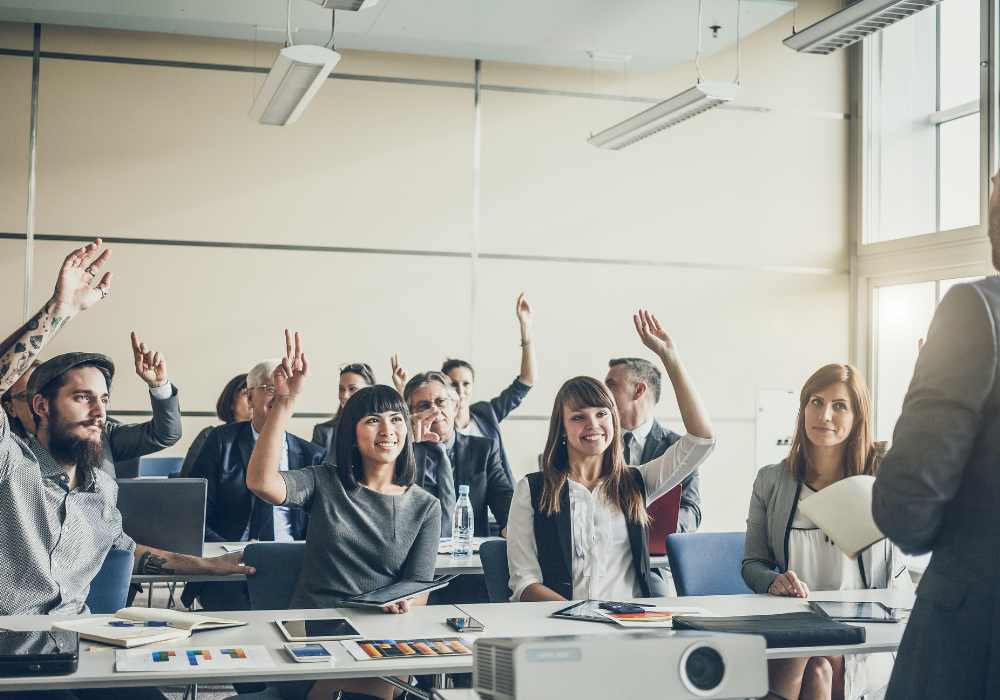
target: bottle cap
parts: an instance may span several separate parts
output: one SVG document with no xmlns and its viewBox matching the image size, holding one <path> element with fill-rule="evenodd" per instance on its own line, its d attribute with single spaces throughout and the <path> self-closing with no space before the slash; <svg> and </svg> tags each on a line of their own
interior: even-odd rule
<svg viewBox="0 0 1000 700">
<path fill-rule="evenodd" d="M 458 490 L 459 495 L 468 495 L 469 493 L 469 485 L 459 485 Z"/>
</svg>

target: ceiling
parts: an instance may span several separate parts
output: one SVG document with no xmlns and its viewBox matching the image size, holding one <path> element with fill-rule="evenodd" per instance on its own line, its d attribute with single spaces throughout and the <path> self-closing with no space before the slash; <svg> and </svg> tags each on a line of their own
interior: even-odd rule
<svg viewBox="0 0 1000 700">
<path fill-rule="evenodd" d="M 376 6 L 360 12 L 337 12 L 336 47 L 343 48 L 596 69 L 621 69 L 624 63 L 634 71 L 657 70 L 692 60 L 696 49 L 697 0 L 382 0 Z M 286 0 L 0 0 L 0 21 L 34 22 L 272 42 L 284 42 Z M 735 43 L 737 0 L 703 0 L 703 53 L 708 56 Z M 295 43 L 325 43 L 329 35 L 330 13 L 307 0 L 292 0 L 292 19 Z M 797 4 L 790 0 L 742 0 L 741 35 L 747 36 L 791 11 Z M 714 24 L 722 25 L 715 39 L 708 27 Z"/>
</svg>

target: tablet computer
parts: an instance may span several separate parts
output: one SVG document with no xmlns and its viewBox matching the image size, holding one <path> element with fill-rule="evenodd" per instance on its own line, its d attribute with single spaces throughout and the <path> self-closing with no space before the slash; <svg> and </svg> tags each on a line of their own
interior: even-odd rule
<svg viewBox="0 0 1000 700">
<path fill-rule="evenodd" d="M 878 602 L 823 601 L 810 601 L 809 605 L 811 609 L 837 621 L 871 623 L 888 623 L 899 622 L 899 618 L 894 614 L 893 610 Z"/>
<path fill-rule="evenodd" d="M 438 577 L 431 581 L 400 581 L 369 592 L 336 602 L 336 607 L 382 608 L 388 605 L 446 587 L 457 575 L 453 574 Z"/>
<path fill-rule="evenodd" d="M 553 612 L 550 617 L 557 618 L 615 624 L 615 622 L 606 616 L 602 615 L 598 612 L 600 603 L 605 602 L 598 600 L 585 600 Z"/>
<path fill-rule="evenodd" d="M 362 634 L 345 618 L 326 618 L 324 619 L 281 619 L 274 621 L 284 637 L 291 642 L 304 642 L 360 638 Z"/>
</svg>

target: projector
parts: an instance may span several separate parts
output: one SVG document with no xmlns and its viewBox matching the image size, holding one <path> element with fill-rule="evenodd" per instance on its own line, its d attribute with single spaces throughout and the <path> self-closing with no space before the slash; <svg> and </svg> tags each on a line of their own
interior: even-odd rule
<svg viewBox="0 0 1000 700">
<path fill-rule="evenodd" d="M 617 635 L 569 635 L 563 636 L 477 639 L 474 645 L 474 688 L 485 700 L 549 700 L 561 697 L 605 699 L 612 698 L 662 697 L 673 700 L 710 698 L 717 699 L 754 698 L 766 695 L 768 691 L 764 638 L 759 636 L 689 632 L 634 632 Z"/>
</svg>

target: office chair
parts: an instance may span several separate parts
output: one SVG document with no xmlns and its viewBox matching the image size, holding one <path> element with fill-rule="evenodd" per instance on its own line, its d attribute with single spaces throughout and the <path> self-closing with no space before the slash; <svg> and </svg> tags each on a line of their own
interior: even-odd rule
<svg viewBox="0 0 1000 700">
<path fill-rule="evenodd" d="M 112 548 L 108 553 L 99 571 L 91 583 L 86 603 L 91 613 L 96 614 L 112 614 L 125 607 L 129 589 L 134 560 L 132 552 Z"/>
<path fill-rule="evenodd" d="M 184 461 L 182 457 L 149 457 L 145 456 L 140 458 L 138 468 L 138 477 L 170 477 L 178 475 L 180 472 Z"/>
<path fill-rule="evenodd" d="M 731 595 L 754 593 L 743 580 L 741 573 L 742 560 L 744 556 L 745 532 L 729 532 L 725 533 L 678 533 L 667 536 L 667 555 L 678 596 Z"/>
<path fill-rule="evenodd" d="M 509 571 L 507 557 L 507 542 L 503 539 L 483 541 L 480 546 L 479 553 L 483 568 L 488 596 L 491 603 L 508 602 L 513 592 L 509 589 Z"/>
</svg>

